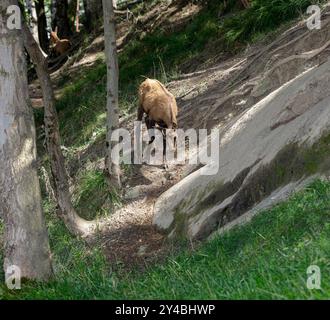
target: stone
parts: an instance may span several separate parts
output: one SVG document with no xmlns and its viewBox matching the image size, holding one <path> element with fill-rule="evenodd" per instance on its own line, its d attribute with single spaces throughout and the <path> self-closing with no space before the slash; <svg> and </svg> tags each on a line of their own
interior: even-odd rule
<svg viewBox="0 0 330 320">
<path fill-rule="evenodd" d="M 219 165 L 220 169 L 216 175 L 208 176 L 202 175 L 201 168 L 193 172 L 160 196 L 155 203 L 153 224 L 160 230 L 167 233 L 170 238 L 189 239 L 203 239 L 208 237 L 213 233 L 229 224 L 233 224 L 240 217 L 244 215 L 281 188 L 293 186 L 299 181 L 312 176 L 321 175 L 330 168 L 330 59 L 322 64 L 311 68 L 278 88 L 246 111 L 236 120 L 232 124 L 222 137 L 219 148 L 220 161 Z M 289 190 L 285 192 L 290 195 Z"/>
</svg>

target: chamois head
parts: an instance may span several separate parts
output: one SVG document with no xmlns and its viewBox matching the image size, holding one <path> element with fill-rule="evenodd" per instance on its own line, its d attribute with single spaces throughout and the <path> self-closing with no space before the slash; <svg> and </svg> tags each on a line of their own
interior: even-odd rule
<svg viewBox="0 0 330 320">
<path fill-rule="evenodd" d="M 57 34 L 58 30 L 58 27 L 56 27 L 54 31 L 52 30 L 51 29 L 50 36 L 50 40 L 52 45 L 55 45 L 59 40 L 60 42 L 60 40 Z"/>
</svg>

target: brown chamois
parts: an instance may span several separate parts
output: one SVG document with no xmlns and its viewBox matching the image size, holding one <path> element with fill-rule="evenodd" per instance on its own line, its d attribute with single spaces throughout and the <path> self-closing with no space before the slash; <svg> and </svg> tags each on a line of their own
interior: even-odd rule
<svg viewBox="0 0 330 320">
<path fill-rule="evenodd" d="M 178 111 L 176 101 L 174 95 L 168 91 L 162 83 L 157 80 L 153 79 L 147 79 L 143 81 L 139 87 L 139 98 L 138 117 L 138 121 L 142 121 L 144 113 L 148 115 L 149 121 L 154 122 L 154 125 L 158 124 L 161 128 L 172 129 L 177 129 L 177 117 Z"/>
<path fill-rule="evenodd" d="M 176 100 L 173 94 L 168 91 L 162 83 L 157 80 L 148 78 L 140 84 L 138 94 L 139 98 L 138 115 L 138 121 L 142 121 L 144 114 L 148 115 L 145 120 L 148 130 L 156 128 L 156 124 L 159 126 L 164 135 L 164 155 L 166 151 L 165 134 L 166 133 L 165 129 L 170 129 L 171 139 L 174 143 L 174 148 L 176 148 L 176 135 L 178 110 Z M 149 144 L 154 141 L 154 137 L 151 137 Z"/>
<path fill-rule="evenodd" d="M 51 46 L 53 49 L 56 55 L 62 55 L 64 54 L 70 49 L 71 45 L 70 41 L 67 39 L 61 39 L 58 37 L 57 32 L 58 28 L 56 26 L 55 31 L 50 31 L 50 40 Z"/>
</svg>

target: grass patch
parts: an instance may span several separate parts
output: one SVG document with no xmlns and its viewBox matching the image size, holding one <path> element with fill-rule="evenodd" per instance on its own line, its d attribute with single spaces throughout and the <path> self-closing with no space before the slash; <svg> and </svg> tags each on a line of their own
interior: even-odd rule
<svg viewBox="0 0 330 320">
<path fill-rule="evenodd" d="M 49 299 L 57 299 L 57 292 L 62 292 L 63 296 L 71 296 L 74 291 L 74 296 L 79 296 L 83 299 L 93 299 L 97 294 L 95 290 L 98 286 L 98 283 L 104 283 L 109 281 L 111 277 L 105 258 L 99 249 L 90 247 L 80 240 L 71 236 L 67 231 L 65 225 L 54 216 L 54 209 L 51 204 L 45 203 L 44 207 L 47 215 L 47 225 L 50 236 L 50 245 L 53 250 L 53 261 L 54 271 L 56 275 L 56 280 L 49 283 L 49 289 L 47 294 Z M 33 299 L 42 299 L 44 292 L 43 285 L 32 283 L 34 282 L 27 282 L 21 285 L 33 291 Z M 20 299 L 20 291 L 14 291 L 8 292 L 5 288 L 0 286 L 0 293 L 3 288 L 4 298 L 16 299 Z"/>
<path fill-rule="evenodd" d="M 106 74 L 104 62 L 100 59 L 93 68 L 88 70 L 79 78 L 69 84 L 64 88 L 62 96 L 57 103 L 57 109 L 59 113 L 60 123 L 60 129 L 62 138 L 65 145 L 72 145 L 77 147 L 87 143 L 92 136 L 94 132 L 105 130 L 106 110 L 105 111 L 106 97 L 105 87 L 106 79 Z"/>
<path fill-rule="evenodd" d="M 229 44 L 233 44 L 238 41 L 241 42 L 246 43 L 256 38 L 260 37 L 260 34 L 264 34 L 277 28 L 282 24 L 299 16 L 305 15 L 307 7 L 312 4 L 314 5 L 320 4 L 325 1 L 299 0 L 253 0 L 249 8 L 236 14 L 229 19 L 224 20 L 222 28 L 226 40 Z"/>
<path fill-rule="evenodd" d="M 151 267 L 144 274 L 130 273 L 120 277 L 110 271 L 103 256 L 99 250 L 89 248 L 82 242 L 69 236 L 61 223 L 50 221 L 48 226 L 50 232 L 51 246 L 54 253 L 56 277 L 53 282 L 46 284 L 26 283 L 21 291 L 13 293 L 3 289 L 4 298 L 35 299 L 92 299 L 225 299 L 328 299 L 330 291 L 330 182 L 316 181 L 303 191 L 295 195 L 288 201 L 278 205 L 272 209 L 264 212 L 253 219 L 251 223 L 235 229 L 207 243 L 202 244 L 197 250 L 183 252 L 177 256 L 169 258 L 163 265 Z M 310 265 L 318 265 L 322 273 L 321 290 L 307 290 L 306 285 L 307 276 L 306 271 Z"/>
<path fill-rule="evenodd" d="M 107 183 L 103 172 L 98 170 L 91 170 L 84 172 L 78 177 L 77 186 L 73 195 L 74 206 L 78 209 L 79 215 L 88 220 L 92 220 L 93 219 L 101 216 L 103 217 L 109 214 L 113 210 L 114 206 L 120 206 L 121 204 L 120 197 L 109 190 L 109 186 Z"/>
</svg>

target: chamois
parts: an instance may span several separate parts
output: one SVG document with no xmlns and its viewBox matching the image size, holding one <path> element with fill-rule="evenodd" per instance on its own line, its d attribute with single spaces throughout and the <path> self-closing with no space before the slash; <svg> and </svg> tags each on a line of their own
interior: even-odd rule
<svg viewBox="0 0 330 320">
<path fill-rule="evenodd" d="M 154 129 L 158 124 L 164 135 L 164 155 L 166 151 L 166 142 L 165 138 L 166 129 L 172 129 L 171 133 L 174 143 L 174 148 L 176 145 L 176 138 L 177 118 L 178 110 L 176 100 L 173 94 L 168 91 L 162 83 L 157 80 L 148 78 L 140 84 L 138 94 L 139 98 L 138 115 L 137 117 L 138 121 L 142 121 L 144 113 L 147 115 L 145 121 L 148 129 Z M 151 137 L 149 144 L 154 141 L 154 137 Z"/>
<path fill-rule="evenodd" d="M 57 28 L 56 26 L 55 31 L 50 31 L 50 38 L 52 47 L 54 51 L 57 55 L 62 55 L 68 51 L 71 46 L 71 44 L 69 40 L 67 39 L 60 39 L 57 34 Z"/>
</svg>

